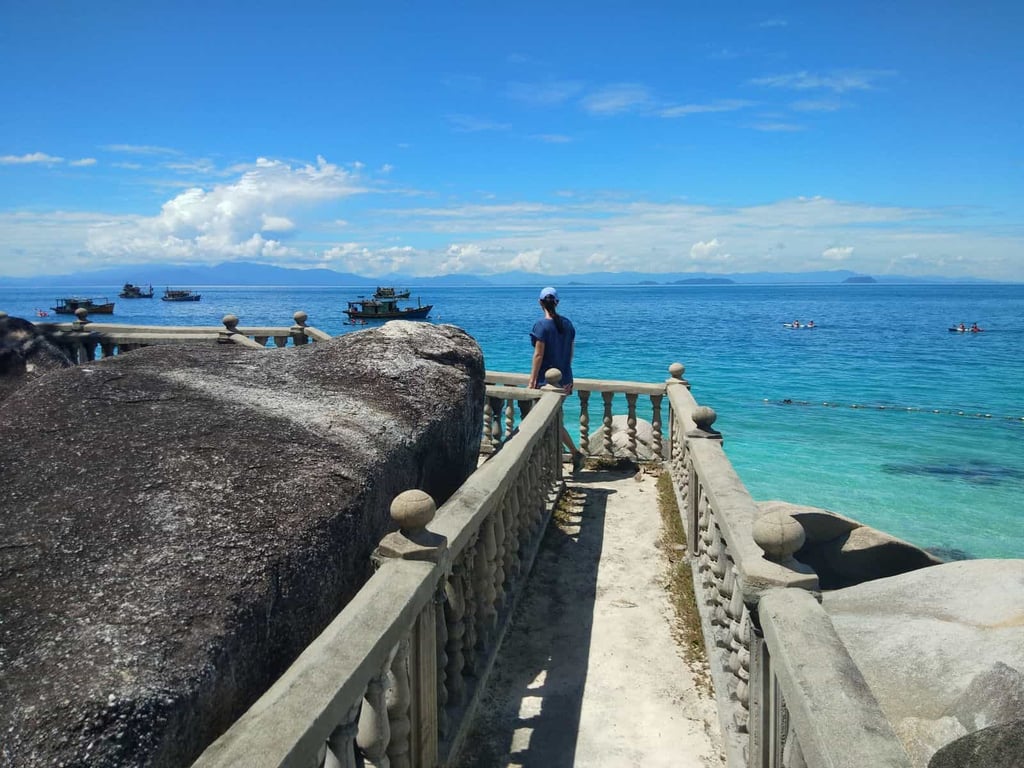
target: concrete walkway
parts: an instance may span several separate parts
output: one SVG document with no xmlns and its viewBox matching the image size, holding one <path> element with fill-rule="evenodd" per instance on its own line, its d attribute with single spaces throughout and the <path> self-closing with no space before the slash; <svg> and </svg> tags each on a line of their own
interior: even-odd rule
<svg viewBox="0 0 1024 768">
<path fill-rule="evenodd" d="M 568 519 L 549 528 L 457 768 L 569 768 L 573 766 L 701 768 L 725 766 L 714 702 L 699 692 L 671 632 L 672 610 L 665 587 L 667 562 L 658 546 L 660 527 L 655 476 L 585 470 L 570 480 L 568 494 L 573 509 Z"/>
</svg>

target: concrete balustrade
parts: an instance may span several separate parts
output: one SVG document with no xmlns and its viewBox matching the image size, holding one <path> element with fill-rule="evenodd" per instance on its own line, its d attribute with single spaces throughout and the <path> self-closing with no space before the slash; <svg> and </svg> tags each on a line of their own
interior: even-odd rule
<svg viewBox="0 0 1024 768">
<path fill-rule="evenodd" d="M 54 342 L 62 346 L 73 360 L 82 363 L 131 351 L 137 348 L 159 344 L 186 344 L 207 345 L 219 343 L 229 343 L 243 346 L 266 348 L 273 339 L 273 346 L 301 345 L 331 338 L 329 334 L 307 324 L 308 314 L 302 311 L 294 312 L 292 326 L 240 326 L 238 317 L 232 314 L 224 315 L 221 326 L 157 326 L 90 322 L 86 308 L 78 308 L 75 313 L 76 320 L 66 323 L 37 323 L 40 328 L 59 332 L 53 336 Z"/>
<path fill-rule="evenodd" d="M 347 767 L 363 764 L 424 768 L 445 764 L 459 749 L 506 631 L 520 588 L 531 568 L 545 528 L 563 490 L 559 437 L 562 394 L 546 390 L 504 448 L 478 469 L 435 514 L 433 501 L 419 490 L 401 493 L 392 504 L 392 516 L 399 530 L 384 537 L 374 556 L 379 568 L 351 602 L 269 690 L 201 756 L 194 766 L 298 766 Z"/>
</svg>

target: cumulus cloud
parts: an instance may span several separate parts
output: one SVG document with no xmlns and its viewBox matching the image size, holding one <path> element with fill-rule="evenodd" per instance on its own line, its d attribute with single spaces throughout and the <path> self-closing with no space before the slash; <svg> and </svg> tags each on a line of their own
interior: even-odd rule
<svg viewBox="0 0 1024 768">
<path fill-rule="evenodd" d="M 716 237 L 709 241 L 699 241 L 693 244 L 690 249 L 690 258 L 696 260 L 705 260 L 710 256 L 716 253 L 722 246 Z"/>
<path fill-rule="evenodd" d="M 822 251 L 821 256 L 825 259 L 832 261 L 843 261 L 849 259 L 855 250 L 854 247 L 848 246 L 833 246 Z"/>
<path fill-rule="evenodd" d="M 318 156 L 317 163 L 294 167 L 280 161 L 258 158 L 254 167 L 232 183 L 215 185 L 208 189 L 192 186 L 166 202 L 156 216 L 116 222 L 110 226 L 97 226 L 90 230 L 86 244 L 92 253 L 146 257 L 158 252 L 168 260 L 183 261 L 199 260 L 210 261 L 249 258 L 277 259 L 300 255 L 295 249 L 281 243 L 280 236 L 297 228 L 288 212 L 303 209 L 363 191 L 350 173 Z"/>
<path fill-rule="evenodd" d="M 76 167 L 84 167 L 96 165 L 98 161 L 94 158 L 88 157 L 70 161 L 69 165 Z"/>
<path fill-rule="evenodd" d="M 50 155 L 42 152 L 35 152 L 23 155 L 8 155 L 0 156 L 0 165 L 37 164 L 55 164 L 63 162 L 64 158 Z"/>
</svg>

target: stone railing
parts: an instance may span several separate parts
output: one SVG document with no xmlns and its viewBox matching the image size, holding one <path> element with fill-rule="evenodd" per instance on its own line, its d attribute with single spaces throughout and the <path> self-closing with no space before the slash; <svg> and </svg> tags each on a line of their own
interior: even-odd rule
<svg viewBox="0 0 1024 768">
<path fill-rule="evenodd" d="M 272 339 L 275 347 L 283 347 L 289 344 L 299 345 L 331 338 L 329 334 L 307 324 L 308 315 L 303 311 L 294 312 L 292 326 L 239 326 L 239 318 L 230 314 L 223 316 L 222 326 L 151 326 L 93 322 L 89 320 L 87 310 L 79 307 L 75 312 L 76 320 L 66 323 L 38 323 L 39 327 L 57 332 L 51 337 L 74 361 L 81 363 L 130 351 L 142 347 L 160 344 L 190 344 L 205 345 L 224 343 L 265 349 Z"/>
<path fill-rule="evenodd" d="M 800 768 L 809 767 L 848 768 L 911 768 L 911 762 L 860 671 L 837 634 L 832 622 L 812 593 L 801 589 L 773 589 L 764 594 L 759 603 L 759 620 L 763 636 L 756 645 L 753 679 L 759 683 L 759 700 L 765 703 L 750 712 L 759 721 L 751 727 L 750 768 Z"/>
<path fill-rule="evenodd" d="M 579 412 L 579 449 L 588 456 L 621 456 L 637 461 L 647 460 L 661 462 L 664 458 L 663 443 L 662 410 L 666 389 L 666 384 L 649 384 L 638 382 L 575 378 L 572 397 L 578 398 Z M 521 413 L 528 409 L 530 400 L 534 397 L 526 387 L 529 381 L 528 374 L 486 371 L 488 387 L 484 413 L 483 444 L 485 448 L 497 449 L 503 437 L 514 433 L 517 404 Z M 645 451 L 638 440 L 638 400 L 641 396 L 648 398 L 651 429 L 650 444 Z M 615 403 L 624 401 L 626 422 L 625 444 L 618 448 L 613 442 L 613 417 L 624 413 L 622 408 L 617 415 Z M 592 434 L 590 414 L 592 392 L 600 394 L 601 421 L 596 434 Z M 677 363 L 673 373 L 682 380 L 683 366 Z"/>
<path fill-rule="evenodd" d="M 820 595 L 817 575 L 793 558 L 806 538 L 800 523 L 782 510 L 762 514 L 724 453 L 722 435 L 714 429 L 715 411 L 697 404 L 681 377 L 674 374 L 667 384 L 670 407 L 670 470 L 689 547 L 689 555 L 729 768 L 833 768 L 861 766 L 909 767 L 906 754 L 816 598 Z"/>
<path fill-rule="evenodd" d="M 561 393 L 542 391 L 533 409 L 498 453 L 482 465 L 435 514 L 432 499 L 421 491 L 405 491 L 392 504 L 392 516 L 401 530 L 384 538 L 376 552 L 377 570 L 358 594 L 273 686 L 234 725 L 202 754 L 194 766 L 292 766 L 334 768 L 361 765 L 426 768 L 445 764 L 458 751 L 547 524 L 563 490 L 560 459 Z"/>
</svg>

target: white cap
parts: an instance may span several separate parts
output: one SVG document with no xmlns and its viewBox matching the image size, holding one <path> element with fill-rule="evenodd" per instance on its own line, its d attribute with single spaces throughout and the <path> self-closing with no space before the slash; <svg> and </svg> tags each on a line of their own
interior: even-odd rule
<svg viewBox="0 0 1024 768">
<path fill-rule="evenodd" d="M 557 290 L 553 287 L 544 287 L 540 292 L 539 299 L 543 300 L 546 298 L 550 297 L 554 299 L 557 304 L 558 300 L 558 295 Z"/>
</svg>

